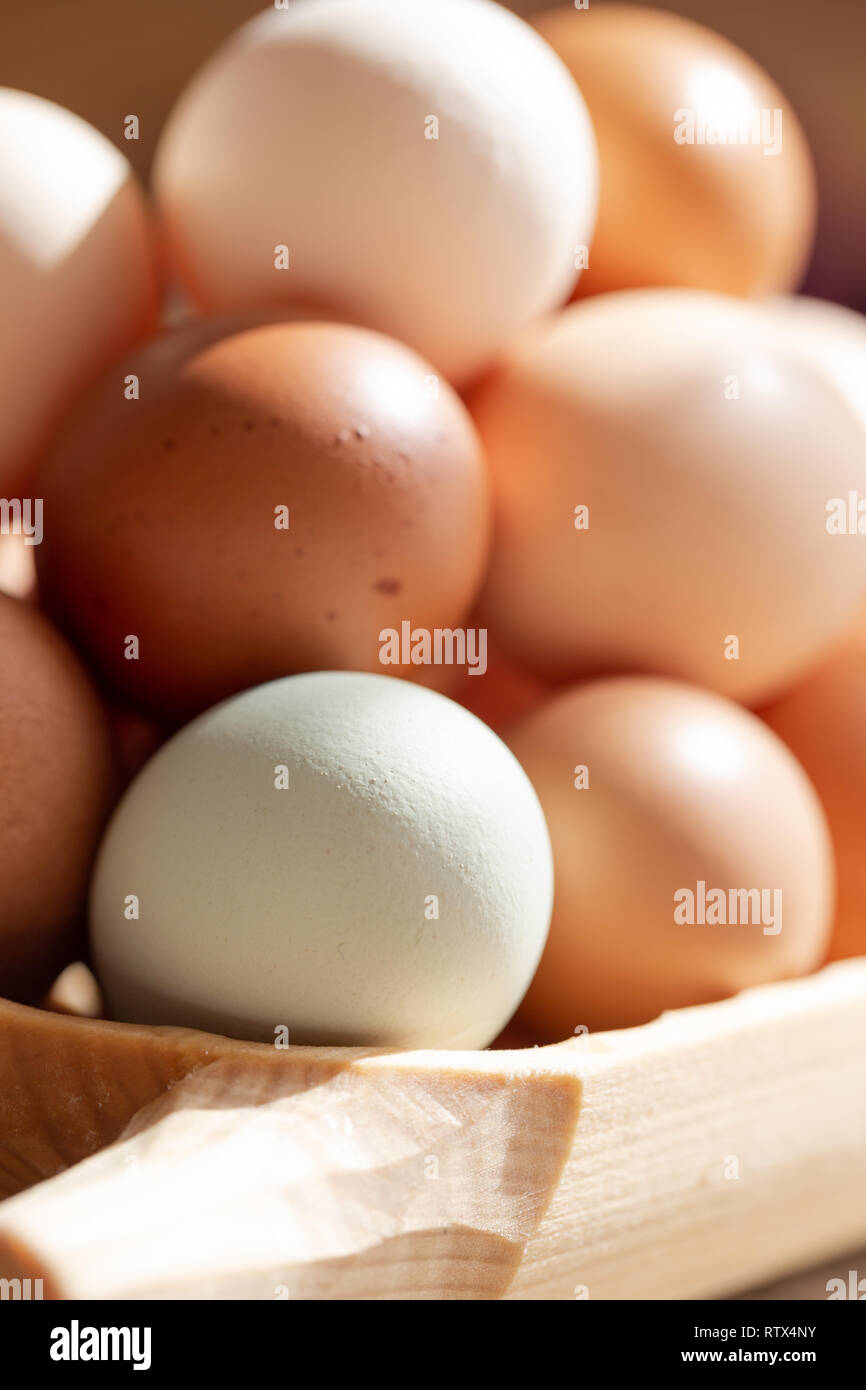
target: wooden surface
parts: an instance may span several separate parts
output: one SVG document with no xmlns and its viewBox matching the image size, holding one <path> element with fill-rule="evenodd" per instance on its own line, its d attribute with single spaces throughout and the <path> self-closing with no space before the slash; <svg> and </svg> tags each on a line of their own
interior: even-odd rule
<svg viewBox="0 0 866 1390">
<path fill-rule="evenodd" d="M 38 1040 L 50 1074 L 37 1104 L 45 1104 L 54 1084 L 66 1077 L 65 1111 L 80 1120 L 73 1149 L 116 1139 L 96 1155 L 0 1205 L 0 1275 L 42 1277 L 56 1295 L 69 1297 L 619 1299 L 733 1296 L 866 1243 L 866 960 L 839 964 L 810 979 L 749 992 L 724 1003 L 675 1012 L 646 1027 L 515 1052 L 395 1054 L 297 1048 L 284 1052 L 176 1030 L 147 1030 L 59 1017 L 49 1026 L 27 1009 L 0 1009 L 0 1037 Z M 60 1115 L 45 1123 L 38 1158 L 21 1112 L 0 1134 L 6 1175 L 49 1166 Z M 149 1088 L 158 1096 L 130 1120 L 124 1113 L 136 1109 Z"/>
<path fill-rule="evenodd" d="M 737 1295 L 737 1301 L 826 1301 L 828 1297 L 828 1286 L 832 1280 L 843 1279 L 849 1291 L 851 1286 L 850 1271 L 856 1271 L 857 1282 L 866 1281 L 866 1247 L 855 1251 L 849 1251 L 806 1271 L 762 1287 Z M 866 1282 L 859 1299 L 866 1300 Z"/>
</svg>

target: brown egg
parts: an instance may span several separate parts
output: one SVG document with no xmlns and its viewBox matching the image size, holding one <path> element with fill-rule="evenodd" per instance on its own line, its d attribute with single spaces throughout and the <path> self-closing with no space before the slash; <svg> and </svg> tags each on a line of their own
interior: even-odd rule
<svg viewBox="0 0 866 1390">
<path fill-rule="evenodd" d="M 80 928 L 90 866 L 114 795 L 115 781 L 109 738 L 100 700 L 71 649 L 43 616 L 8 595 L 0 595 L 0 859 L 0 996 L 31 1002 L 38 999 L 60 970 L 81 950 Z"/>
<path fill-rule="evenodd" d="M 833 867 L 827 827 L 816 794 L 796 760 L 756 717 L 718 696 L 683 684 L 649 677 L 624 677 L 577 686 L 551 700 L 512 729 L 507 741 L 531 778 L 546 816 L 554 852 L 555 902 L 548 944 L 519 1016 L 549 1039 L 563 1038 L 584 1027 L 591 1030 L 639 1025 L 667 1009 L 717 1000 L 746 987 L 802 974 L 818 965 L 826 948 L 833 897 Z"/>
<path fill-rule="evenodd" d="M 796 755 L 814 783 L 829 822 L 837 869 L 837 906 L 829 953 L 832 960 L 866 953 L 866 634 L 860 633 L 809 678 L 762 711 L 762 717 Z"/>
<path fill-rule="evenodd" d="M 813 665 L 850 623 L 866 589 L 866 548 L 857 536 L 833 532 L 827 506 L 845 503 L 852 490 L 866 497 L 866 460 L 861 429 L 841 396 L 801 354 L 790 350 L 775 314 L 740 300 L 689 289 L 627 291 L 583 301 L 524 334 L 471 402 L 489 462 L 495 500 L 495 540 L 479 612 L 515 660 L 547 680 L 640 670 L 689 679 L 750 703 L 769 699 Z"/>
<path fill-rule="evenodd" d="M 281 323 L 243 329 L 196 322 L 155 342 L 107 375 L 59 441 L 39 480 L 45 499 L 45 536 L 37 562 L 45 604 L 76 638 L 114 692 L 157 718 L 182 720 L 223 697 L 281 675 L 312 669 L 349 668 L 431 678 L 431 668 L 381 664 L 382 631 L 456 626 L 469 608 L 480 582 L 488 546 L 488 490 L 478 439 L 466 410 L 445 382 L 408 349 L 377 333 L 330 323 Z M 127 399 L 124 387 L 139 382 L 140 399 Z"/>
<path fill-rule="evenodd" d="M 682 285 L 754 297 L 797 285 L 806 267 L 814 233 L 816 202 L 812 161 L 796 113 L 768 75 L 743 52 L 710 30 L 675 15 L 623 5 L 593 5 L 587 10 L 561 7 L 536 18 L 534 23 L 572 72 L 587 103 L 597 136 L 601 173 L 600 210 L 587 268 L 578 282 L 580 295 L 636 286 Z"/>
</svg>

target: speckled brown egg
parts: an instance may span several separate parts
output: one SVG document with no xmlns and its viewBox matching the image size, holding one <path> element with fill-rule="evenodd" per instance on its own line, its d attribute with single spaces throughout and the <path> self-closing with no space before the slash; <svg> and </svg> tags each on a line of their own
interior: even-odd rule
<svg viewBox="0 0 866 1390">
<path fill-rule="evenodd" d="M 108 374 L 60 438 L 41 475 L 46 521 L 37 564 L 46 605 L 81 645 L 114 693 L 157 717 L 180 720 L 235 692 L 281 675 L 315 669 L 357 669 L 431 678 L 430 667 L 380 664 L 384 631 L 455 626 L 469 609 L 479 586 L 488 548 L 489 506 L 484 462 L 472 421 L 454 392 L 412 351 L 377 333 L 333 323 L 296 322 L 239 327 L 236 322 L 191 324 L 149 345 Z"/>
<path fill-rule="evenodd" d="M 80 950 L 79 930 L 90 867 L 116 786 L 110 742 L 101 702 L 74 653 L 51 624 L 32 607 L 0 593 L 0 996 L 27 1001 L 38 999 L 57 974 Z"/>
</svg>

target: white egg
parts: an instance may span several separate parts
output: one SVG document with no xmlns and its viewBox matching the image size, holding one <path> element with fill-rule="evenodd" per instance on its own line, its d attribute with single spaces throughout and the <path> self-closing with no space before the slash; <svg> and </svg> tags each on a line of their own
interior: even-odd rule
<svg viewBox="0 0 866 1390">
<path fill-rule="evenodd" d="M 411 345 L 452 379 L 465 379 L 480 369 L 516 327 L 566 298 L 593 230 L 597 199 L 596 142 L 583 100 L 564 64 L 528 25 L 489 0 L 319 0 L 265 13 L 240 30 L 195 77 L 167 123 L 157 155 L 154 179 L 171 253 L 193 297 L 206 308 L 293 299 L 318 301 L 349 319 L 387 332 Z"/>
<path fill-rule="evenodd" d="M 98 972 L 114 1015 L 129 1022 L 182 1024 L 271 1041 L 286 1027 L 291 1042 L 475 1048 L 487 1045 L 507 1022 L 530 982 L 545 942 L 552 905 L 552 858 L 546 824 L 534 791 L 513 755 L 486 726 L 451 700 L 418 686 L 381 675 L 321 672 L 286 678 L 246 692 L 201 715 L 160 750 L 129 789 L 110 825 L 96 868 L 91 901 L 92 942 Z"/>
<path fill-rule="evenodd" d="M 112 358 L 150 330 L 156 315 L 155 258 L 143 198 L 125 158 L 107 139 L 72 113 L 33 94 L 0 88 L 0 419 L 0 492 L 26 486 L 27 474 L 58 415 L 77 389 Z"/>
</svg>

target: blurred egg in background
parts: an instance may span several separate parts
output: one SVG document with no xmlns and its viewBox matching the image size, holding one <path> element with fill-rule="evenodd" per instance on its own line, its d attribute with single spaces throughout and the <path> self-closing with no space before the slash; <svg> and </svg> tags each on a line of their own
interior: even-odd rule
<svg viewBox="0 0 866 1390">
<path fill-rule="evenodd" d="M 814 172 L 804 134 L 791 104 L 769 77 L 744 53 L 703 27 L 659 11 L 593 3 L 586 11 L 564 6 L 537 17 L 536 26 L 566 63 L 586 99 L 598 141 L 602 174 L 598 226 L 578 292 L 589 294 L 637 286 L 680 285 L 755 296 L 797 286 L 810 256 L 815 218 Z"/>
<path fill-rule="evenodd" d="M 263 9 L 262 0 L 185 0 L 181 24 L 175 0 L 150 0 L 146 7 L 119 7 L 114 0 L 80 0 L 73 9 L 63 0 L 44 0 L 38 7 L 10 6 L 0 9 L 0 82 L 35 92 L 75 111 L 121 147 L 141 177 L 148 175 L 159 133 L 175 100 L 196 69 L 237 26 Z M 866 221 L 866 164 L 860 155 L 866 139 L 866 110 L 862 98 L 862 55 L 856 40 L 862 24 L 862 0 L 823 0 L 819 10 L 807 0 L 668 0 L 664 6 L 639 0 L 634 11 L 663 9 L 708 27 L 738 47 L 778 85 L 799 117 L 814 158 L 818 187 L 818 223 L 815 247 L 806 285 L 808 293 L 866 309 L 866 265 L 862 253 L 862 229 Z M 515 0 L 507 7 L 529 19 L 551 11 L 550 0 Z M 132 111 L 141 118 L 137 140 L 124 138 L 123 118 Z M 580 19 L 604 14 L 607 0 L 592 0 L 589 9 L 577 12 Z"/>
<path fill-rule="evenodd" d="M 866 453 L 862 428 L 842 395 L 804 355 L 789 348 L 774 318 L 734 298 L 681 289 L 623 291 L 582 301 L 525 332 L 470 400 L 490 467 L 495 503 L 494 553 L 479 608 L 502 648 L 541 677 L 554 680 L 618 671 L 650 671 L 693 680 L 749 703 L 769 698 L 826 652 L 852 622 L 866 587 L 866 550 L 853 536 L 829 534 L 827 503 L 866 489 Z"/>
<path fill-rule="evenodd" d="M 417 349 L 452 380 L 466 380 L 483 368 L 513 329 L 567 297 L 576 277 L 575 245 L 590 241 L 595 214 L 597 181 L 595 140 L 582 98 L 561 62 L 527 25 L 486 0 L 321 0 L 264 12 L 218 51 L 182 95 L 162 134 L 155 160 L 154 185 L 169 259 L 195 303 L 207 310 L 312 297 L 347 318 L 394 335 Z"/>
<path fill-rule="evenodd" d="M 77 390 L 115 355 L 148 333 L 156 325 L 157 305 L 154 250 L 148 216 L 140 188 L 126 160 L 106 138 L 69 111 L 26 92 L 0 88 L 0 419 L 0 490 L 10 494 L 28 485 L 39 451 Z"/>
</svg>

